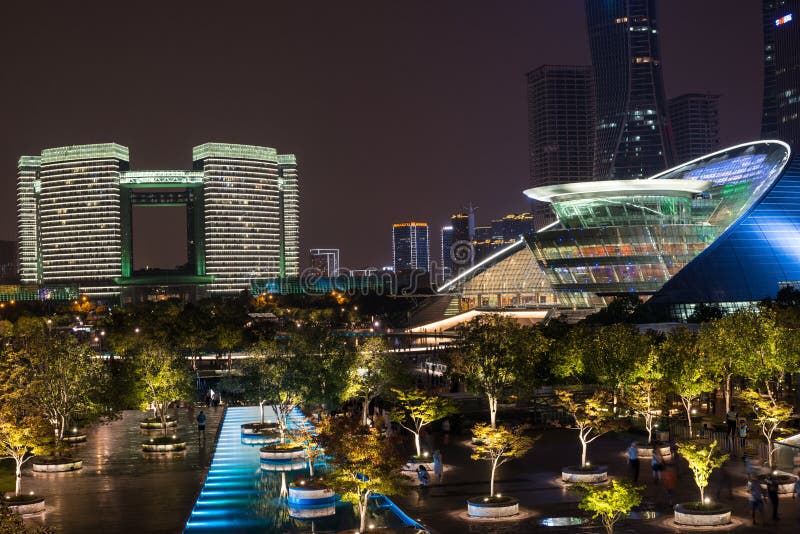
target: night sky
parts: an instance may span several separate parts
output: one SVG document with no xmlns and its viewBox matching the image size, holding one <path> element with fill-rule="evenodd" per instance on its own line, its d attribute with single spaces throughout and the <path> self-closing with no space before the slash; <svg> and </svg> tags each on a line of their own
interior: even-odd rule
<svg viewBox="0 0 800 534">
<path fill-rule="evenodd" d="M 15 179 L 17 158 L 53 146 L 114 141 L 130 147 L 132 169 L 179 169 L 191 167 L 191 146 L 210 141 L 265 145 L 298 155 L 301 183 L 301 263 L 306 264 L 308 247 L 339 247 L 342 266 L 355 268 L 391 264 L 391 223 L 409 220 L 427 221 L 434 230 L 447 222 L 449 215 L 470 201 L 478 206 L 478 223 L 528 208 L 522 192 L 528 181 L 525 73 L 544 63 L 589 64 L 583 0 L 382 0 L 218 2 L 161 2 L 15 2 L 4 5 L 0 23 L 0 130 L 0 239 L 16 239 Z M 670 0 L 661 2 L 662 57 L 667 96 L 706 91 L 721 93 L 722 145 L 758 137 L 762 71 L 760 1 Z M 181 211 L 146 209 L 136 211 L 135 244 L 138 263 L 167 267 L 185 260 Z"/>
</svg>

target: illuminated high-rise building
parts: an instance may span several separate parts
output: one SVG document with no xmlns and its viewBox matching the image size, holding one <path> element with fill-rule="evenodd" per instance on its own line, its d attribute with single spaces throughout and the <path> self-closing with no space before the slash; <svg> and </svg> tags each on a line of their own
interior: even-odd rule
<svg viewBox="0 0 800 534">
<path fill-rule="evenodd" d="M 454 230 L 451 225 L 441 227 L 440 239 L 441 249 L 441 260 L 439 268 L 439 280 L 442 281 L 449 279 L 454 271 L 454 262 L 452 252 Z"/>
<path fill-rule="evenodd" d="M 299 275 L 299 197 L 296 161 L 293 155 L 279 155 L 273 148 L 215 143 L 204 144 L 193 148 L 194 170 L 133 171 L 129 169 L 129 153 L 127 147 L 110 143 L 73 146 L 43 150 L 41 156 L 23 156 L 19 161 L 17 194 L 20 276 L 23 283 L 54 284 L 77 283 L 81 293 L 95 297 L 117 297 L 126 289 L 175 284 L 202 288 L 202 294 L 233 295 L 250 288 L 250 279 L 257 278 Z M 186 205 L 187 211 L 188 270 L 154 278 L 133 270 L 132 206 Z"/>
<path fill-rule="evenodd" d="M 393 225 L 393 264 L 395 272 L 410 270 L 429 271 L 429 235 L 427 222 L 407 222 Z"/>
<path fill-rule="evenodd" d="M 762 138 L 777 138 L 786 142 L 796 150 L 800 148 L 800 27 L 800 0 L 762 0 L 762 14 L 764 45 L 764 85 L 762 119 Z"/>
<path fill-rule="evenodd" d="M 667 121 L 667 110 L 663 85 L 658 18 L 655 0 L 585 0 L 596 102 L 596 124 L 594 150 L 594 179 L 610 178 L 623 179 L 644 177 L 666 168 L 672 163 L 672 150 Z"/>
</svg>

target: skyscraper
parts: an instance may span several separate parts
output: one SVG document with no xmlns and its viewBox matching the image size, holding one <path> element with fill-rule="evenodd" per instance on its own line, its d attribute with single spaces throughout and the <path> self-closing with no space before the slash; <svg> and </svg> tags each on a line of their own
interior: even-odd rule
<svg viewBox="0 0 800 534">
<path fill-rule="evenodd" d="M 764 35 L 764 97 L 762 117 L 762 138 L 778 138 L 790 144 L 795 150 L 800 148 L 800 29 L 798 25 L 800 21 L 800 0 L 764 0 L 762 8 Z"/>
<path fill-rule="evenodd" d="M 334 277 L 339 276 L 340 272 L 339 253 L 339 249 L 310 249 L 310 261 L 311 267 L 319 272 L 320 276 L 327 277 Z"/>
<path fill-rule="evenodd" d="M 687 93 L 669 100 L 669 113 L 674 142 L 676 162 L 682 163 L 713 152 L 719 148 L 720 141 L 719 134 L 719 95 L 709 94 Z"/>
<path fill-rule="evenodd" d="M 591 67 L 585 66 L 543 65 L 527 74 L 528 122 L 530 182 L 533 187 L 578 181 L 588 181 L 593 179 L 595 117 Z M 548 203 L 532 201 L 535 228 L 540 228 L 556 220 Z"/>
<path fill-rule="evenodd" d="M 414 269 L 429 271 L 429 235 L 427 222 L 407 222 L 393 225 L 393 264 L 395 272 Z"/>
<path fill-rule="evenodd" d="M 612 178 L 620 179 L 645 177 L 668 167 L 672 160 L 672 151 L 667 122 L 667 111 L 663 85 L 656 0 L 585 0 L 596 102 L 596 118 L 594 166 L 595 179 Z"/>
<path fill-rule="evenodd" d="M 452 226 L 443 226 L 441 229 L 440 239 L 441 247 L 441 261 L 439 269 L 439 281 L 441 282 L 445 281 L 451 277 L 454 270 L 454 265 L 452 253 L 453 237 L 454 230 Z"/>
<path fill-rule="evenodd" d="M 180 272 L 187 284 L 203 285 L 209 294 L 232 295 L 250 288 L 250 280 L 262 277 L 293 276 L 298 275 L 299 199 L 296 161 L 293 155 L 280 155 L 272 148 L 255 146 L 208 143 L 193 148 L 194 170 L 130 171 L 128 148 L 114 143 L 47 148 L 38 156 L 22 156 L 19 161 L 17 189 L 20 274 L 23 283 L 56 284 L 77 283 L 81 293 L 96 297 L 117 297 L 123 286 L 147 286 L 150 280 L 146 275 L 134 272 L 132 205 L 185 205 L 187 209 L 187 226 L 188 272 Z"/>
</svg>

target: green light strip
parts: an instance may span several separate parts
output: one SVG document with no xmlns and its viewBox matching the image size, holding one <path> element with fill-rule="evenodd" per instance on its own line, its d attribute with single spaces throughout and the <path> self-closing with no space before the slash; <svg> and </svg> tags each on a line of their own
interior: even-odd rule
<svg viewBox="0 0 800 534">
<path fill-rule="evenodd" d="M 52 148 L 46 149 L 42 151 L 41 164 L 47 164 L 68 161 L 90 159 L 117 159 L 125 161 L 129 161 L 129 151 L 127 147 L 114 143 L 107 143 L 103 144 L 80 145 Z"/>
</svg>

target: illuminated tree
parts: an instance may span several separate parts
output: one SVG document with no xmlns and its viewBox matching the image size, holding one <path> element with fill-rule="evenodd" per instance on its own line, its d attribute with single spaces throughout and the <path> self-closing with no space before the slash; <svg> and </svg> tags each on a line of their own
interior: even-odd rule
<svg viewBox="0 0 800 534">
<path fill-rule="evenodd" d="M 693 442 L 679 443 L 678 446 L 679 453 L 684 457 L 693 473 L 695 482 L 700 492 L 700 505 L 702 506 L 704 502 L 704 491 L 709 482 L 710 477 L 714 469 L 721 467 L 728 458 L 728 454 L 720 454 L 717 450 L 717 441 L 712 441 L 709 445 L 703 446 Z"/>
<path fill-rule="evenodd" d="M 632 375 L 633 383 L 626 388 L 624 401 L 626 405 L 635 413 L 643 417 L 648 436 L 648 443 L 652 443 L 652 434 L 655 420 L 666 399 L 663 382 L 663 375 L 660 369 L 658 355 L 651 351 L 647 356 L 640 359 L 634 366 Z"/>
<path fill-rule="evenodd" d="M 184 358 L 161 345 L 147 344 L 138 351 L 133 360 L 137 382 L 136 389 L 142 410 L 153 408 L 156 417 L 160 420 L 164 436 L 167 437 L 167 410 L 170 403 L 185 398 L 193 392 L 190 373 Z"/>
<path fill-rule="evenodd" d="M 752 406 L 755 416 L 755 422 L 760 428 L 762 434 L 766 440 L 768 451 L 768 463 L 771 470 L 773 466 L 773 457 L 775 449 L 773 441 L 773 437 L 778 430 L 780 425 L 792 418 L 793 408 L 790 404 L 773 398 L 767 395 L 763 395 L 754 390 L 746 390 L 741 393 L 741 398 L 746 402 Z"/>
<path fill-rule="evenodd" d="M 344 398 L 358 399 L 362 407 L 361 423 L 367 426 L 368 412 L 370 403 L 389 389 L 391 385 L 395 385 L 402 369 L 396 358 L 390 353 L 385 341 L 381 338 L 376 337 L 369 339 L 362 343 L 358 350 L 355 360 L 349 370 L 347 386 L 344 393 Z"/>
<path fill-rule="evenodd" d="M 392 420 L 414 435 L 417 457 L 421 456 L 420 435 L 422 429 L 431 423 L 449 416 L 459 411 L 451 400 L 436 396 L 429 395 L 424 390 L 412 390 L 405 392 L 398 389 L 392 389 L 400 410 L 392 412 Z"/>
<path fill-rule="evenodd" d="M 4 415 L 0 421 L 0 458 L 13 460 L 15 464 L 15 474 L 16 478 L 15 491 L 16 495 L 21 495 L 22 476 L 21 472 L 23 465 L 35 455 L 39 454 L 43 451 L 38 441 L 35 426 L 32 426 L 30 421 L 21 420 L 16 422 L 10 421 L 8 416 Z"/>
<path fill-rule="evenodd" d="M 616 523 L 630 512 L 632 508 L 639 505 L 642 500 L 641 491 L 644 487 L 635 487 L 629 481 L 612 480 L 610 486 L 597 486 L 584 484 L 579 487 L 585 494 L 578 506 L 581 509 L 593 513 L 593 519 L 600 519 L 608 534 L 612 534 Z"/>
<path fill-rule="evenodd" d="M 525 428 L 510 429 L 502 425 L 494 428 L 490 425 L 479 423 L 472 428 L 474 449 L 471 456 L 472 460 L 482 460 L 487 461 L 491 464 L 490 487 L 489 497 L 494 497 L 494 481 L 497 468 L 513 459 L 523 457 L 532 447 L 534 442 L 538 437 L 534 438 L 524 435 Z"/>
<path fill-rule="evenodd" d="M 578 400 L 573 392 L 562 390 L 556 390 L 555 392 L 559 400 L 558 405 L 566 410 L 572 417 L 574 421 L 574 429 L 578 431 L 578 437 L 582 447 L 581 460 L 581 467 L 587 467 L 587 453 L 589 444 L 614 428 L 613 422 L 614 414 L 610 407 L 611 401 L 610 395 L 604 391 L 597 391 L 591 396 L 583 400 Z"/>
<path fill-rule="evenodd" d="M 340 416 L 326 418 L 318 425 L 319 439 L 330 458 L 328 462 L 332 469 L 326 477 L 327 484 L 347 502 L 353 503 L 357 508 L 360 519 L 360 532 L 366 532 L 366 513 L 370 496 L 376 493 L 391 495 L 402 492 L 404 478 L 400 471 L 405 463 L 405 456 L 400 454 L 394 442 L 381 436 L 377 430 L 363 425 L 357 420 Z"/>
<path fill-rule="evenodd" d="M 495 428 L 498 402 L 506 396 L 529 382 L 541 357 L 548 350 L 549 342 L 538 329 L 519 325 L 514 319 L 498 315 L 484 315 L 476 318 L 460 328 L 459 335 L 459 349 L 452 357 L 452 363 L 455 373 L 465 378 L 471 388 L 481 392 L 488 399 L 491 426 Z"/>
<path fill-rule="evenodd" d="M 324 451 L 319 443 L 318 436 L 316 430 L 308 424 L 298 424 L 288 429 L 290 439 L 292 443 L 303 447 L 305 451 L 308 464 L 309 474 L 310 479 L 314 477 L 314 465 L 316 461 L 324 455 Z"/>
</svg>

